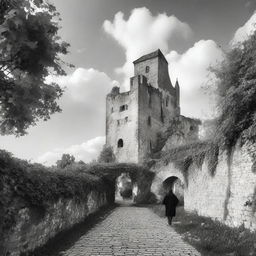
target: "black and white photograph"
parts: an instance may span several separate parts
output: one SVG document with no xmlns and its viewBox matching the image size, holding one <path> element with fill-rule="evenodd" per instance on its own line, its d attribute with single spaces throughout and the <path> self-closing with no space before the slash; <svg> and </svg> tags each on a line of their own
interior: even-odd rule
<svg viewBox="0 0 256 256">
<path fill-rule="evenodd" d="M 0 0 L 0 256 L 256 256 L 256 0 Z"/>
</svg>

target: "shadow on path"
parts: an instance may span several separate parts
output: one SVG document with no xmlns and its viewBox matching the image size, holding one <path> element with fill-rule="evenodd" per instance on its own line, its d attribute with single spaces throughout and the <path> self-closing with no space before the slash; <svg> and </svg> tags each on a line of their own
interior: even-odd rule
<svg viewBox="0 0 256 256">
<path fill-rule="evenodd" d="M 61 232 L 47 242 L 43 247 L 39 248 L 34 251 L 29 253 L 23 254 L 20 256 L 62 256 L 61 252 L 64 251 L 72 246 L 80 237 L 84 235 L 97 224 L 98 224 L 102 221 L 109 216 L 114 209 L 120 205 L 116 203 L 115 204 L 101 208 L 100 211 L 90 215 L 81 223 L 76 224 L 76 225 L 69 229 Z"/>
</svg>

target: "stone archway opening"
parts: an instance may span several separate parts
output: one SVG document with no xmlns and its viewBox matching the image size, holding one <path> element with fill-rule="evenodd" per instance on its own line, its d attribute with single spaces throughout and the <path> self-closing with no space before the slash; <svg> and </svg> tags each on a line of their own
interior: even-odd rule
<svg viewBox="0 0 256 256">
<path fill-rule="evenodd" d="M 134 184 L 129 174 L 130 173 L 122 173 L 121 175 L 117 177 L 116 182 L 115 201 L 118 202 L 133 202 L 134 200 L 134 198 L 137 194 L 137 188 L 136 184 Z"/>
<path fill-rule="evenodd" d="M 162 182 L 162 186 L 163 190 L 162 193 L 166 194 L 170 189 L 172 189 L 174 193 L 177 197 L 179 200 L 179 205 L 184 205 L 184 184 L 178 177 L 174 176 L 170 176 Z"/>
</svg>

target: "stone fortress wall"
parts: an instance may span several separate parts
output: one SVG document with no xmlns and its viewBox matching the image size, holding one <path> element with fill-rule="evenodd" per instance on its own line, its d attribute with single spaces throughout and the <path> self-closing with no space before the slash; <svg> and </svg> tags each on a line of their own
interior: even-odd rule
<svg viewBox="0 0 256 256">
<path fill-rule="evenodd" d="M 95 190 L 91 190 L 88 194 L 86 201 L 80 202 L 75 198 L 61 198 L 57 201 L 48 203 L 47 207 L 44 211 L 39 207 L 32 207 L 28 205 L 19 210 L 19 206 L 20 202 L 17 202 L 17 195 L 16 197 L 10 206 L 10 209 L 15 210 L 13 214 L 15 218 L 15 223 L 9 232 L 3 234 L 4 238 L 0 238 L 0 255 L 20 256 L 23 252 L 25 256 L 29 251 L 33 256 L 32 251 L 44 245 L 52 238 L 58 234 L 69 229 L 78 224 L 83 222 L 89 215 L 99 210 L 103 206 L 110 204 L 110 203 L 107 199 L 108 192 L 102 192 Z"/>
<path fill-rule="evenodd" d="M 107 97 L 107 145 L 112 147 L 119 162 L 131 162 L 140 163 L 152 153 L 152 149 L 157 147 L 159 131 L 162 134 L 164 143 L 160 150 L 165 152 L 179 146 L 185 146 L 195 142 L 199 143 L 199 129 L 200 121 L 180 115 L 179 96 L 179 84 L 172 86 L 168 72 L 168 64 L 162 53 L 158 50 L 134 61 L 134 76 L 130 81 L 130 91 L 121 93 L 117 87 Z M 216 219 L 230 226 L 235 227 L 242 225 L 252 230 L 256 230 L 256 177 L 255 170 L 256 144 L 248 143 L 242 146 L 238 143 L 232 153 L 219 152 L 215 171 L 213 174 L 209 164 L 209 160 L 206 156 L 200 164 L 193 162 L 186 171 L 179 169 L 176 164 L 163 158 L 158 161 L 151 169 L 156 174 L 150 190 L 160 201 L 163 195 L 163 182 L 170 178 L 174 180 L 178 178 L 180 183 L 184 184 L 184 206 L 186 210 Z M 208 122 L 205 129 L 211 135 L 212 122 Z M 118 142 L 120 138 L 124 141 L 120 148 Z"/>
<path fill-rule="evenodd" d="M 163 181 L 170 177 L 176 177 L 184 183 L 184 204 L 185 210 L 215 219 L 224 223 L 232 227 L 238 227 L 244 224 L 244 227 L 256 231 L 256 183 L 255 160 L 256 144 L 250 143 L 249 142 L 242 146 L 238 142 L 230 156 L 226 151 L 220 152 L 216 169 L 213 175 L 208 164 L 209 159 L 205 158 L 203 162 L 199 167 L 195 162 L 189 167 L 185 175 L 173 162 L 166 163 L 160 162 L 153 169 L 156 174 L 150 190 L 161 200 L 161 190 Z"/>
</svg>

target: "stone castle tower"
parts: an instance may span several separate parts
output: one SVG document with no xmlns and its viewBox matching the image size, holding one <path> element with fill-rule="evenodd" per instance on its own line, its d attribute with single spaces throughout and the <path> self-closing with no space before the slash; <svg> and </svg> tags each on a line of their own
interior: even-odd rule
<svg viewBox="0 0 256 256">
<path fill-rule="evenodd" d="M 106 145 L 111 146 L 118 162 L 128 162 L 141 163 L 156 145 L 157 133 L 170 124 L 172 119 L 180 115 L 180 105 L 179 98 L 180 91 L 178 82 L 173 86 L 170 80 L 168 70 L 168 63 L 161 51 L 158 50 L 149 54 L 145 55 L 134 61 L 134 77 L 130 78 L 130 91 L 120 93 L 119 88 L 115 86 L 107 96 L 106 101 Z"/>
</svg>

